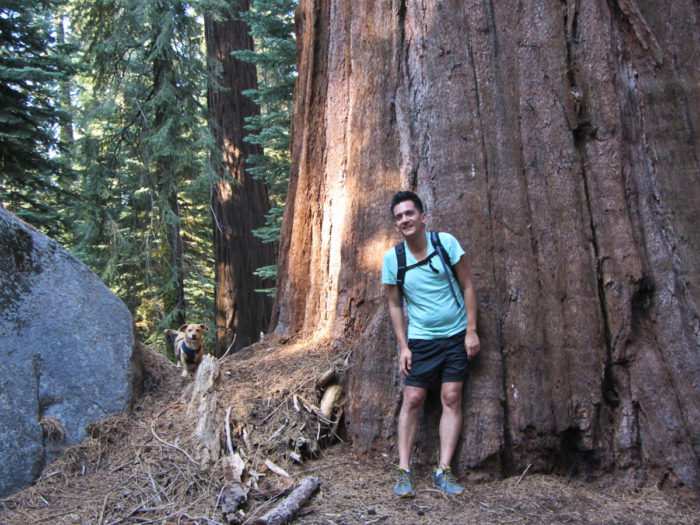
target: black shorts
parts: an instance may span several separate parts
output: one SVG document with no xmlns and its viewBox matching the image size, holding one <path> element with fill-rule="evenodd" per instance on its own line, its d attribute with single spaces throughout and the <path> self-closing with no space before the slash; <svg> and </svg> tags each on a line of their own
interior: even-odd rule
<svg viewBox="0 0 700 525">
<path fill-rule="evenodd" d="M 405 385 L 427 388 L 437 383 L 454 382 L 461 382 L 466 379 L 468 368 L 468 362 L 466 350 L 464 344 L 465 330 L 450 337 L 430 340 L 409 339 L 408 346 L 412 353 L 412 366 L 405 381 Z"/>
</svg>

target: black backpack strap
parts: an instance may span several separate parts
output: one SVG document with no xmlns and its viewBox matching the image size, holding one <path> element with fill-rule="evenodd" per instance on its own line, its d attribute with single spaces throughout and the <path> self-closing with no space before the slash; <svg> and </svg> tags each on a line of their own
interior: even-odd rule
<svg viewBox="0 0 700 525">
<path fill-rule="evenodd" d="M 395 245 L 395 250 L 397 261 L 397 284 L 399 291 L 399 302 L 402 307 L 403 305 L 403 286 L 406 270 L 406 256 L 404 242 Z"/>
<path fill-rule="evenodd" d="M 452 274 L 456 282 L 459 282 L 453 266 L 448 264 L 448 258 L 446 250 L 443 247 L 439 238 L 438 232 L 432 231 L 430 234 L 430 238 L 433 245 L 437 252 L 446 273 L 452 294 L 459 307 L 461 304 L 450 277 L 450 273 Z"/>
</svg>

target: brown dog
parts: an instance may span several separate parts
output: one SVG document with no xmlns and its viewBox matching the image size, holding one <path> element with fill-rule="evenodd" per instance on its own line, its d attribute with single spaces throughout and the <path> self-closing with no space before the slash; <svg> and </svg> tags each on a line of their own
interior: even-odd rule
<svg viewBox="0 0 700 525">
<path fill-rule="evenodd" d="M 165 334 L 175 335 L 174 346 L 174 354 L 178 362 L 177 366 L 183 368 L 182 376 L 187 377 L 190 372 L 194 372 L 202 359 L 204 351 L 204 335 L 209 329 L 207 325 L 203 324 L 184 324 L 177 330 L 166 329 Z"/>
</svg>

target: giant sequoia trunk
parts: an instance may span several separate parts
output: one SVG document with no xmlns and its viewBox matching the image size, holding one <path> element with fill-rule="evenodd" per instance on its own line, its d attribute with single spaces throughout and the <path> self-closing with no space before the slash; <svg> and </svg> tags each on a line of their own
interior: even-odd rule
<svg viewBox="0 0 700 525">
<path fill-rule="evenodd" d="M 637 482 L 697 483 L 700 451 L 699 283 L 700 203 L 698 129 L 700 125 L 699 6 L 693 0 L 600 0 L 446 1 L 302 0 L 297 10 L 299 77 L 295 101 L 292 174 L 283 231 L 277 302 L 273 316 L 277 333 L 302 336 L 324 332 L 354 348 L 346 411 L 347 429 L 360 454 L 393 448 L 400 387 L 395 346 L 380 283 L 381 257 L 398 240 L 389 221 L 388 200 L 397 189 L 414 189 L 424 197 L 431 220 L 429 228 L 454 232 L 468 252 L 478 292 L 482 354 L 473 362 L 465 398 L 463 431 L 455 462 L 460 472 L 511 474 L 531 464 L 533 470 L 565 472 L 579 459 Z M 436 416 L 428 411 L 419 436 L 419 459 L 432 462 L 436 456 Z"/>
<path fill-rule="evenodd" d="M 267 328 L 271 303 L 265 294 L 254 291 L 263 287 L 261 281 L 252 273 L 259 267 L 273 264 L 274 254 L 271 246 L 262 244 L 251 231 L 264 225 L 264 215 L 268 209 L 267 191 L 263 183 L 252 178 L 245 170 L 245 162 L 250 155 L 261 152 L 259 147 L 244 142 L 246 118 L 257 114 L 257 106 L 241 92 L 257 87 L 255 66 L 234 58 L 230 52 L 254 48 L 247 26 L 236 14 L 230 18 L 221 20 L 205 19 L 207 51 L 212 70 L 219 73 L 218 84 L 208 90 L 209 107 L 214 119 L 213 132 L 218 146 L 223 154 L 223 169 L 227 177 L 215 185 L 212 203 L 214 222 L 215 270 L 217 284 L 216 297 L 216 316 L 217 344 L 219 356 L 234 343 L 234 349 L 249 345 L 257 340 L 259 333 Z M 250 6 L 247 0 L 231 1 L 231 10 L 235 13 L 245 13 Z"/>
</svg>

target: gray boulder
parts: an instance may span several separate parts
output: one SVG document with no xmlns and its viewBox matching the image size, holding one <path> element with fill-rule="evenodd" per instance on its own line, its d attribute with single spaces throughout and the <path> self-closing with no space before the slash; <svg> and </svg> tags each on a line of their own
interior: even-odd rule
<svg viewBox="0 0 700 525">
<path fill-rule="evenodd" d="M 127 308 L 86 266 L 56 243 L 0 207 L 0 327 L 3 337 L 0 354 L 0 497 L 5 496 L 33 482 L 46 464 L 62 447 L 80 442 L 86 437 L 86 425 L 92 421 L 122 412 L 131 403 L 136 369 L 133 360 L 134 339 L 132 318 Z"/>
</svg>

